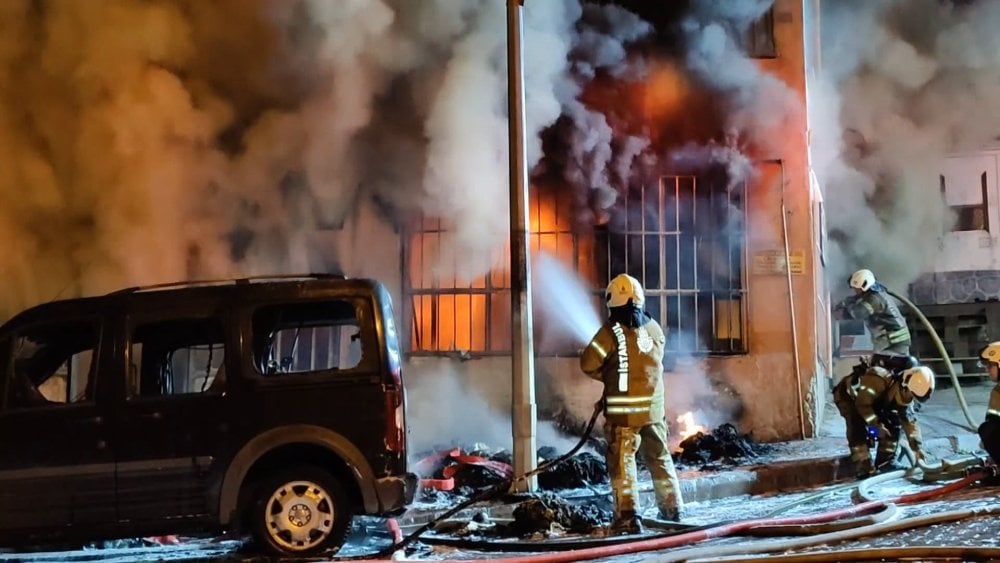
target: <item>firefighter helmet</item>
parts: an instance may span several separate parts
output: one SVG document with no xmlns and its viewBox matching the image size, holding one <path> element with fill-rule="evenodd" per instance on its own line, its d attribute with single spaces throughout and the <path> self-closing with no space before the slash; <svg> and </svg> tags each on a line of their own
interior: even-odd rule
<svg viewBox="0 0 1000 563">
<path fill-rule="evenodd" d="M 1000 340 L 989 344 L 981 351 L 980 356 L 986 363 L 992 363 L 1000 365 Z"/>
<path fill-rule="evenodd" d="M 849 283 L 850 287 L 864 291 L 866 291 L 872 287 L 876 282 L 875 276 L 871 270 L 866 269 L 862 269 L 855 272 L 850 278 Z"/>
<path fill-rule="evenodd" d="M 644 304 L 644 292 L 642 287 L 638 280 L 626 274 L 620 274 L 609 282 L 606 292 L 606 301 L 609 308 L 622 306 L 627 304 L 631 298 L 635 306 L 642 307 Z"/>
<path fill-rule="evenodd" d="M 903 387 L 907 389 L 918 399 L 922 401 L 928 399 L 935 387 L 935 377 L 933 372 L 926 366 L 919 366 L 903 371 L 902 382 Z"/>
</svg>

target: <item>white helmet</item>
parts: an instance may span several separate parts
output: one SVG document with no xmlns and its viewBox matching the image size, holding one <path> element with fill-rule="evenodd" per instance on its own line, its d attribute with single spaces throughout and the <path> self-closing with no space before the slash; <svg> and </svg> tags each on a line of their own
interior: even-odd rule
<svg viewBox="0 0 1000 563">
<path fill-rule="evenodd" d="M 606 300 L 608 308 L 622 306 L 627 304 L 630 298 L 637 307 L 644 306 L 644 292 L 642 287 L 638 280 L 626 274 L 620 274 L 609 282 L 606 292 Z"/>
<path fill-rule="evenodd" d="M 1000 341 L 990 343 L 984 348 L 980 354 L 980 356 L 984 361 L 994 363 L 1000 365 Z"/>
<path fill-rule="evenodd" d="M 926 366 L 918 366 L 904 371 L 902 375 L 902 386 L 907 389 L 919 400 L 927 400 L 935 388 L 935 377 L 932 371 Z"/>
<path fill-rule="evenodd" d="M 874 285 L 876 281 L 874 273 L 867 269 L 862 269 L 853 273 L 849 281 L 850 287 L 865 291 L 866 291 Z"/>
</svg>

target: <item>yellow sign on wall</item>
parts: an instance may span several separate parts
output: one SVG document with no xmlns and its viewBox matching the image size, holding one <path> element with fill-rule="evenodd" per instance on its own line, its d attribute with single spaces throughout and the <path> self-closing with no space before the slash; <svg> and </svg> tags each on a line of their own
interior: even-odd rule
<svg viewBox="0 0 1000 563">
<path fill-rule="evenodd" d="M 753 272 L 758 275 L 781 274 L 786 274 L 786 258 L 784 250 L 768 250 L 755 252 L 753 256 Z M 797 275 L 805 273 L 805 253 L 802 251 L 793 251 L 789 253 L 788 259 L 791 273 Z"/>
</svg>

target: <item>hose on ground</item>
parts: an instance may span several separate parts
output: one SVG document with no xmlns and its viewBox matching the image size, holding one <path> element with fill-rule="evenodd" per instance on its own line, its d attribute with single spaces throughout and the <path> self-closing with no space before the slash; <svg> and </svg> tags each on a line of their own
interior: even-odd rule
<svg viewBox="0 0 1000 563">
<path fill-rule="evenodd" d="M 603 402 L 599 400 L 581 438 L 571 450 L 559 457 L 546 461 L 533 470 L 522 475 L 507 479 L 480 492 L 461 502 L 437 517 L 423 525 L 401 540 L 386 547 L 371 555 L 339 558 L 335 560 L 355 560 L 373 557 L 385 557 L 410 545 L 421 536 L 440 522 L 475 504 L 500 496 L 510 490 L 514 484 L 553 468 L 566 461 L 578 452 L 588 441 L 599 416 L 602 411 Z"/>
<path fill-rule="evenodd" d="M 709 539 L 725 537 L 740 534 L 751 528 L 762 525 L 797 525 L 827 522 L 868 513 L 882 508 L 890 504 L 903 504 L 919 502 L 947 494 L 967 486 L 983 477 L 983 472 L 978 472 L 958 481 L 936 488 L 878 501 L 865 503 L 820 514 L 772 519 L 756 519 L 730 523 L 703 530 L 691 531 L 664 538 L 642 539 L 633 542 L 557 553 L 546 553 L 537 555 L 503 558 L 504 563 L 557 563 L 610 557 L 633 553 L 674 548 Z M 657 554 L 657 561 L 678 560 L 672 557 L 678 551 L 665 554 Z M 878 524 L 874 526 L 885 526 L 888 524 Z M 685 550 L 686 554 L 694 550 Z M 996 509 L 1000 514 L 1000 507 Z"/>
<path fill-rule="evenodd" d="M 979 517 L 1000 515 L 1000 507 L 981 507 L 943 512 L 877 524 L 860 528 L 789 540 L 763 542 L 752 546 L 730 545 L 683 550 L 670 553 L 656 561 L 668 562 L 675 561 L 747 561 L 752 560 L 746 558 L 726 559 L 722 556 L 735 554 L 748 555 L 756 553 L 765 553 L 810 547 L 817 545 L 829 544 L 871 536 L 880 535 L 921 527 Z"/>
<path fill-rule="evenodd" d="M 937 349 L 944 361 L 949 375 L 957 395 L 964 416 L 969 425 L 967 428 L 973 432 L 977 432 L 978 424 L 973 420 L 953 366 L 949 356 L 941 340 L 932 325 L 916 305 L 906 298 L 894 292 L 890 289 L 887 289 L 888 293 L 908 307 L 917 317 L 929 333 Z"/>
<path fill-rule="evenodd" d="M 885 522 L 896 517 L 899 511 L 895 504 L 889 504 L 879 511 L 872 514 L 825 523 L 794 525 L 763 525 L 749 529 L 744 535 L 758 537 L 808 536 L 834 532 L 863 527 Z"/>
<path fill-rule="evenodd" d="M 849 482 L 829 488 L 824 490 L 793 501 L 780 506 L 764 515 L 764 518 L 772 518 L 792 508 L 837 492 L 843 490 L 856 487 L 857 483 L 853 482 Z"/>
<path fill-rule="evenodd" d="M 828 563 L 846 561 L 888 561 L 908 559 L 921 560 L 938 560 L 953 559 L 963 561 L 985 561 L 1000 560 L 1000 547 L 950 546 L 906 546 L 904 547 L 869 548 L 782 555 L 769 555 L 766 560 L 778 563 Z M 728 557 L 715 560 L 729 563 L 760 563 L 761 557 Z"/>
</svg>

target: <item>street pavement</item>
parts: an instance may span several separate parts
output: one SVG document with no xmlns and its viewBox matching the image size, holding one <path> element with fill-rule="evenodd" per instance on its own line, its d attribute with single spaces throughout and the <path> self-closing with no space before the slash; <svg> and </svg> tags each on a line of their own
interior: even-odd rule
<svg viewBox="0 0 1000 563">
<path fill-rule="evenodd" d="M 774 444 L 772 452 L 745 465 L 714 470 L 684 469 L 680 473 L 684 495 L 688 502 L 685 523 L 697 525 L 761 517 L 793 501 L 800 501 L 825 490 L 829 493 L 786 511 L 783 515 L 809 514 L 852 505 L 851 489 L 841 486 L 853 481 L 853 471 L 848 460 L 843 421 L 830 399 L 817 438 Z M 237 538 L 222 542 L 202 537 L 179 546 L 98 548 L 72 549 L 26 553 L 0 553 L 0 561 L 114 561 L 269 561 L 244 551 L 245 547 Z M 966 420 L 954 389 L 941 380 L 933 396 L 921 409 L 918 415 L 928 450 L 937 458 L 978 451 L 979 441 Z M 910 545 L 950 545 L 960 541 L 967 545 L 1000 547 L 1000 524 L 995 517 L 975 520 L 965 521 L 802 550 L 806 552 L 822 550 Z M 946 499 L 904 509 L 904 516 L 964 507 L 994 506 L 999 488 L 977 487 L 952 495 Z M 359 556 L 376 550 L 389 542 L 382 519 L 359 518 L 349 544 L 341 551 L 340 556 Z M 983 380 L 962 381 L 962 390 L 972 419 L 977 422 L 983 418 L 992 384 Z M 446 506 L 418 503 L 398 520 L 406 533 L 442 512 Z M 481 554 L 424 546 L 410 555 L 414 559 L 470 559 L 478 556 L 501 557 L 501 553 Z M 581 503 L 601 499 L 608 504 L 608 487 L 565 492 Z M 627 554 L 604 560 L 617 563 L 661 560 L 673 552 Z M 510 516 L 511 506 L 493 505 L 470 510 L 458 516 L 468 518 L 478 512 L 500 519 Z M 759 539 L 725 538 L 697 545 L 753 545 Z M 887 497 L 919 486 L 903 481 L 888 486 L 884 492 Z M 647 481 L 640 495 L 649 516 L 653 510 L 652 489 Z"/>
</svg>

